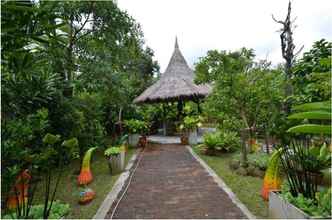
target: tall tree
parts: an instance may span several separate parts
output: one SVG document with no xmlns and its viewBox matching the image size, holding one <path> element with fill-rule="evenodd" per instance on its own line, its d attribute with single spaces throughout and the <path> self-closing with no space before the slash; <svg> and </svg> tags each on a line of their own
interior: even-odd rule
<svg viewBox="0 0 332 220">
<path fill-rule="evenodd" d="M 282 25 L 282 28 L 278 31 L 280 31 L 280 36 L 281 46 L 282 56 L 285 60 L 285 75 L 286 79 L 285 92 L 286 97 L 292 95 L 293 91 L 290 81 L 292 74 L 292 67 L 296 57 L 301 51 L 303 49 L 303 45 L 297 52 L 294 52 L 295 48 L 296 47 L 294 43 L 293 36 L 294 23 L 296 19 L 296 18 L 292 20 L 291 15 L 291 1 L 289 1 L 288 6 L 287 14 L 285 19 L 283 20 L 277 20 L 272 14 L 272 19 L 276 22 Z M 290 103 L 288 102 L 284 105 L 286 113 L 290 111 Z"/>
</svg>

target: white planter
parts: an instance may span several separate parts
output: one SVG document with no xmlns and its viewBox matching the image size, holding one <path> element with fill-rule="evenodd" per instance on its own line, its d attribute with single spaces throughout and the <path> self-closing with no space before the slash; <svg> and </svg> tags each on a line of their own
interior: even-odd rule
<svg viewBox="0 0 332 220">
<path fill-rule="evenodd" d="M 122 172 L 125 168 L 125 151 L 123 151 L 125 150 L 121 151 L 120 156 L 120 168 Z"/>
<path fill-rule="evenodd" d="M 111 175 L 115 175 L 119 173 L 123 170 L 121 166 L 122 165 L 121 162 L 121 154 L 117 154 L 119 155 L 113 155 L 109 157 L 109 166 L 111 174 Z"/>
<path fill-rule="evenodd" d="M 313 219 L 308 215 L 298 208 L 282 198 L 277 192 L 270 192 L 269 195 L 269 218 L 288 219 Z"/>
<path fill-rule="evenodd" d="M 190 132 L 189 134 L 188 141 L 190 145 L 196 145 L 198 143 L 197 138 L 198 140 L 197 135 L 197 131 L 195 128 L 195 130 Z"/>
<path fill-rule="evenodd" d="M 129 134 L 128 138 L 128 142 L 130 146 L 136 147 L 139 141 L 140 135 L 138 134 Z"/>
</svg>

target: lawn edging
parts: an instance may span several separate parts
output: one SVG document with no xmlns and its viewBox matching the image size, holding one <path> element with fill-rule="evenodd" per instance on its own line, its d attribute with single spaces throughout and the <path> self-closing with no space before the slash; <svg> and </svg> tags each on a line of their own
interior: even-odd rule
<svg viewBox="0 0 332 220">
<path fill-rule="evenodd" d="M 136 160 L 139 150 L 136 150 L 136 151 L 131 158 L 128 163 L 126 167 L 124 172 L 121 173 L 121 174 L 112 188 L 112 190 L 108 193 L 106 197 L 98 209 L 96 213 L 93 217 L 92 219 L 105 219 L 106 216 L 111 206 L 116 199 L 118 195 L 122 189 L 126 181 L 130 175 L 130 170 Z"/>
<path fill-rule="evenodd" d="M 197 155 L 188 144 L 186 147 L 188 150 L 192 155 L 205 169 L 208 173 L 214 180 L 218 185 L 218 186 L 224 190 L 235 205 L 250 219 L 256 219 L 256 218 L 248 209 L 237 197 L 232 191 L 226 184 L 214 171 L 214 170 L 209 167 L 206 162 Z"/>
</svg>

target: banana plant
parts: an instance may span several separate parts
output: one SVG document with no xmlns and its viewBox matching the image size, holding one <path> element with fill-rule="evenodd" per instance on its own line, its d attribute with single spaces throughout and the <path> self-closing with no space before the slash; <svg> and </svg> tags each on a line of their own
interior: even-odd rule
<svg viewBox="0 0 332 220">
<path fill-rule="evenodd" d="M 93 179 L 93 177 L 90 168 L 90 164 L 91 158 L 93 151 L 98 147 L 93 147 L 89 149 L 88 149 L 85 154 L 83 160 L 82 164 L 81 171 L 78 177 L 78 184 L 81 185 L 86 185 L 90 183 Z"/>
<path fill-rule="evenodd" d="M 321 120 L 322 122 L 329 121 L 329 124 L 317 124 L 307 123 L 299 125 L 289 128 L 287 132 L 293 133 L 312 134 L 323 134 L 330 135 L 331 133 L 331 120 L 332 116 L 331 111 L 331 101 L 327 101 L 323 102 L 316 102 L 299 105 L 294 107 L 293 110 L 298 111 L 300 111 L 289 116 L 288 119 L 317 120 Z"/>
</svg>

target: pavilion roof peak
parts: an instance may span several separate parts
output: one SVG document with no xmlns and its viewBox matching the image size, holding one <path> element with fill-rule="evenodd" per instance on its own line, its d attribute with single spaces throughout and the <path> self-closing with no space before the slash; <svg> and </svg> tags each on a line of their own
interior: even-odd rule
<svg viewBox="0 0 332 220">
<path fill-rule="evenodd" d="M 205 84 L 197 85 L 194 82 L 194 74 L 193 70 L 189 67 L 186 61 L 179 48 L 177 37 L 176 36 L 175 41 L 174 50 L 167 67 L 165 71 L 162 75 L 160 79 L 144 91 L 142 94 L 135 98 L 134 103 L 144 103 L 167 102 L 171 102 L 181 100 L 193 100 L 206 97 L 210 93 L 211 89 L 210 85 Z"/>
<path fill-rule="evenodd" d="M 177 36 L 175 39 L 175 45 L 173 53 L 171 57 L 168 65 L 163 75 L 164 76 L 166 77 L 168 75 L 174 75 L 179 77 L 182 76 L 191 76 L 189 77 L 193 78 L 193 72 L 188 65 L 186 61 L 179 48 Z"/>
<path fill-rule="evenodd" d="M 175 49 L 179 49 L 177 35 L 175 38 Z"/>
</svg>

